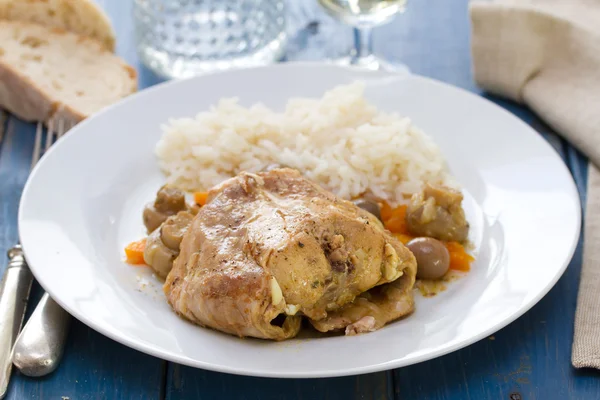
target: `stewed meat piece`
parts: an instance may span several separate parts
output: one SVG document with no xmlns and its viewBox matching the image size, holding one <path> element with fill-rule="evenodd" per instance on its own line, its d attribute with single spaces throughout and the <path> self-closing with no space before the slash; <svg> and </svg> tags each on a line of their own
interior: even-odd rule
<svg viewBox="0 0 600 400">
<path fill-rule="evenodd" d="M 377 328 L 412 311 L 412 288 L 416 273 L 416 261 L 411 252 L 383 228 L 375 216 L 350 202 L 338 198 L 302 176 L 298 171 L 290 169 L 275 169 L 257 174 L 243 173 L 220 184 L 209 192 L 208 203 L 200 209 L 181 241 L 181 252 L 166 280 L 164 287 L 168 302 L 176 312 L 195 323 L 235 335 L 281 340 L 295 336 L 300 328 L 301 315 L 305 315 L 313 321 L 327 321 L 343 311 L 343 323 L 335 325 L 335 329 L 348 329 L 348 333 Z M 387 293 L 386 285 L 397 280 L 398 284 L 388 289 L 398 291 L 398 295 L 372 294 L 380 309 L 373 324 L 364 319 L 364 312 L 345 313 L 346 309 L 358 296 L 376 287 Z"/>
<path fill-rule="evenodd" d="M 406 220 L 408 229 L 412 235 L 431 237 L 446 241 L 454 241 L 463 242 L 468 238 L 469 226 L 462 205 L 463 196 L 459 191 L 445 187 L 426 184 L 422 192 L 413 195 L 407 209 Z"/>
<path fill-rule="evenodd" d="M 356 298 L 353 302 L 329 314 L 326 318 L 319 320 L 310 320 L 311 324 L 319 331 L 324 332 L 344 330 L 346 335 L 352 335 L 374 331 L 382 327 L 387 323 L 410 314 L 414 308 L 414 302 L 412 294 L 412 289 L 415 279 L 413 275 L 405 275 L 388 284 L 377 286 Z"/>
</svg>

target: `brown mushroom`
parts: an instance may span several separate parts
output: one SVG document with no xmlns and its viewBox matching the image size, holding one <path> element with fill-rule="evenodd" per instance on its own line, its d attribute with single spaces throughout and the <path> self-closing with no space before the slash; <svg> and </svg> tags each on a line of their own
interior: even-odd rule
<svg viewBox="0 0 600 400">
<path fill-rule="evenodd" d="M 143 215 L 143 221 L 148 233 L 152 232 L 160 226 L 168 217 L 176 214 L 180 211 L 188 210 L 188 207 L 185 201 L 185 194 L 180 190 L 171 186 L 165 185 L 158 190 L 155 201 L 144 208 Z"/>
</svg>

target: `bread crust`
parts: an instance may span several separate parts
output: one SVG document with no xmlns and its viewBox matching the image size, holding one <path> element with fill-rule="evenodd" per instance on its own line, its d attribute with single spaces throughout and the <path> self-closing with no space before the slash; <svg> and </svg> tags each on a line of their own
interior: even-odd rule
<svg viewBox="0 0 600 400">
<path fill-rule="evenodd" d="M 0 19 L 35 23 L 50 28 L 60 28 L 83 36 L 87 36 L 95 39 L 102 43 L 104 47 L 114 53 L 116 40 L 114 30 L 108 17 L 102 9 L 91 0 L 0 0 Z"/>
<path fill-rule="evenodd" d="M 137 91 L 137 75 L 134 69 L 109 51 L 95 39 L 67 32 L 59 28 L 50 28 L 31 23 L 19 21 L 0 21 L 3 39 L 0 44 L 0 106 L 16 116 L 26 121 L 41 121 L 47 125 L 60 122 L 72 125 L 84 119 L 101 108 Z M 84 79 L 83 87 L 89 88 L 90 97 L 82 97 L 80 101 L 85 102 L 92 98 L 91 103 L 79 103 L 73 99 L 73 88 L 69 97 L 64 90 L 50 90 L 50 83 L 54 83 L 52 76 L 44 72 L 42 55 L 39 51 L 46 46 L 42 43 L 54 43 L 57 53 L 52 53 L 65 59 L 68 64 L 70 56 L 74 58 L 70 61 L 77 66 L 80 57 L 92 57 L 96 54 L 101 65 L 110 65 L 109 70 L 102 70 L 113 75 L 99 76 L 97 71 L 82 74 L 78 79 Z M 109 84 L 104 82 L 109 77 L 122 84 L 112 91 L 93 91 L 95 86 Z M 71 46 L 69 51 L 63 53 L 61 49 L 66 45 Z M 33 72 L 28 72 L 28 65 Z M 104 101 L 98 102 L 98 97 Z"/>
</svg>

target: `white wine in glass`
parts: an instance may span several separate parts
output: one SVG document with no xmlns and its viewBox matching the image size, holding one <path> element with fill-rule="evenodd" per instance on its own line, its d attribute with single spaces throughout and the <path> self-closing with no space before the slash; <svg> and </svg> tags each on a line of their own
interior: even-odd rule
<svg viewBox="0 0 600 400">
<path fill-rule="evenodd" d="M 350 56 L 338 61 L 342 63 L 370 69 L 380 69 L 405 71 L 408 69 L 404 66 L 394 66 L 374 56 L 372 50 L 372 28 L 390 21 L 398 14 L 404 10 L 407 0 L 318 0 L 319 3 L 329 14 L 354 28 L 354 48 Z"/>
</svg>

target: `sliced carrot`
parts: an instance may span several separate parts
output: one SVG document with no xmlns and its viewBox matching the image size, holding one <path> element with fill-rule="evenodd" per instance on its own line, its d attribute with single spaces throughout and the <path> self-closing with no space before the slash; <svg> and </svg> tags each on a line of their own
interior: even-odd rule
<svg viewBox="0 0 600 400">
<path fill-rule="evenodd" d="M 393 209 L 392 216 L 392 218 L 396 218 L 400 219 L 405 220 L 406 217 L 407 207 L 406 205 L 401 205 Z"/>
<path fill-rule="evenodd" d="M 385 221 L 384 225 L 386 229 L 393 233 L 402 234 L 400 233 L 405 233 L 406 228 L 405 227 L 405 222 L 402 218 L 393 217 Z"/>
<path fill-rule="evenodd" d="M 208 193 L 209 192 L 194 192 L 194 200 L 198 205 L 203 206 L 207 203 Z"/>
<path fill-rule="evenodd" d="M 454 270 L 463 271 L 469 271 L 471 263 L 474 261 L 474 258 L 466 252 L 463 245 L 457 242 L 446 242 L 444 243 L 450 254 L 450 269 Z"/>
<path fill-rule="evenodd" d="M 145 238 L 138 241 L 135 241 L 127 245 L 125 249 L 126 259 L 127 263 L 136 265 L 141 264 L 145 264 L 144 257 L 144 252 L 146 244 L 146 240 Z"/>
<path fill-rule="evenodd" d="M 407 207 L 404 205 L 400 205 L 402 206 L 397 207 L 392 210 L 391 215 L 388 219 L 383 219 L 385 228 L 394 233 L 399 233 L 407 235 L 409 234 L 406 224 L 406 211 Z"/>
<path fill-rule="evenodd" d="M 393 213 L 393 209 L 388 203 L 384 201 L 381 205 L 380 212 L 382 220 L 385 221 L 391 218 Z"/>
</svg>

